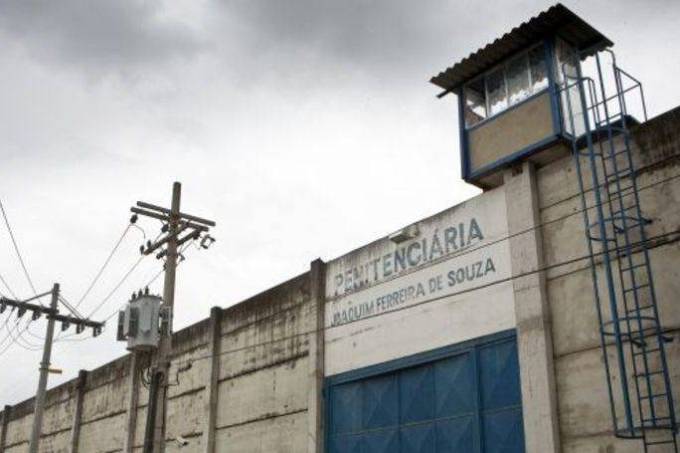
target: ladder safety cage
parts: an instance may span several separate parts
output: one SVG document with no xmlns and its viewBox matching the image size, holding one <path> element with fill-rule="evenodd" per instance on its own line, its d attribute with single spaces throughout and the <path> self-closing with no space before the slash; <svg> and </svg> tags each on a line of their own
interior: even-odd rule
<svg viewBox="0 0 680 453">
<path fill-rule="evenodd" d="M 594 55 L 597 78 L 583 77 L 579 64 L 575 73 L 569 74 L 564 63 L 560 69 L 563 83 L 560 87 L 561 108 L 572 132 L 577 130 L 575 117 L 583 121 L 584 135 L 571 134 L 572 150 L 577 171 L 597 314 L 600 326 L 600 337 L 615 435 L 622 438 L 642 439 L 645 453 L 656 447 L 670 448 L 678 453 L 676 434 L 678 429 L 665 346 L 671 339 L 664 335 L 659 316 L 645 228 L 650 222 L 642 213 L 631 149 L 631 137 L 628 123 L 634 121 L 629 115 L 626 95 L 639 89 L 643 119 L 648 120 L 642 83 L 618 67 L 614 53 L 606 49 L 611 58 L 614 93 L 608 97 L 600 52 Z M 574 113 L 573 100 L 581 111 Z M 624 88 L 624 81 L 633 84 Z M 604 283 L 602 290 L 598 282 Z"/>
</svg>

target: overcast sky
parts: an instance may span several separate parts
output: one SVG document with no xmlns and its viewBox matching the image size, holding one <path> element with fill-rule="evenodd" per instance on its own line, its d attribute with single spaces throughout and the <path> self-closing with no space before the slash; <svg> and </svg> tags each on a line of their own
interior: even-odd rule
<svg viewBox="0 0 680 453">
<path fill-rule="evenodd" d="M 139 200 L 168 205 L 173 180 L 183 182 L 183 210 L 217 220 L 215 247 L 208 251 L 188 250 L 179 270 L 175 328 L 181 328 L 208 316 L 211 305 L 229 306 L 303 272 L 316 257 L 329 260 L 410 223 L 474 196 L 478 191 L 460 180 L 455 97 L 436 100 L 437 89 L 428 78 L 552 4 L 540 1 L 272 0 L 108 0 L 0 0 L 0 138 L 0 194 L 30 273 L 40 293 L 60 281 L 65 298 L 77 303 L 126 225 L 130 206 Z M 673 0 L 609 2 L 573 0 L 565 3 L 614 41 L 620 63 L 643 81 L 652 116 L 680 104 L 676 75 L 680 73 L 679 2 Z M 55 344 L 52 365 L 65 373 L 49 377 L 51 386 L 76 376 L 79 368 L 92 369 L 124 353 L 124 345 L 115 342 L 115 328 L 109 328 L 101 338 Z M 14 345 L 0 357 L 0 404 L 13 404 L 34 394 L 40 353 Z M 131 229 L 107 270 L 80 307 L 86 315 L 95 309 L 137 259 L 143 232 Z M 92 315 L 96 319 L 106 318 L 160 270 L 160 263 L 148 257 L 114 296 Z M 0 225 L 0 273 L 20 298 L 33 295 L 13 252 L 7 230 Z M 148 237 L 158 233 L 159 222 L 139 220 Z M 39 340 L 25 333 L 24 347 L 39 346 Z M 41 337 L 45 326 L 40 320 L 29 328 Z M 160 293 L 161 278 L 151 288 Z"/>
</svg>

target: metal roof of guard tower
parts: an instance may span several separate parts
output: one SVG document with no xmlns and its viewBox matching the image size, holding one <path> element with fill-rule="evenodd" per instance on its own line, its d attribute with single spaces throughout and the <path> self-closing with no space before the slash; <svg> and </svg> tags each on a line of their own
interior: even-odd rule
<svg viewBox="0 0 680 453">
<path fill-rule="evenodd" d="M 449 92 L 458 88 L 461 84 L 492 67 L 508 57 L 540 39 L 550 35 L 557 35 L 578 49 L 584 57 L 613 45 L 610 40 L 562 4 L 559 3 L 518 26 L 494 41 L 479 49 L 447 69 L 430 79 L 430 82 Z"/>
</svg>

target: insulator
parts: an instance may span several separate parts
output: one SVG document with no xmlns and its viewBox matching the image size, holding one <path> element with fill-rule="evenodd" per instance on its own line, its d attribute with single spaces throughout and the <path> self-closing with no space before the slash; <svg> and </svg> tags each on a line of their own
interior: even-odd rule
<svg viewBox="0 0 680 453">
<path fill-rule="evenodd" d="M 40 318 L 40 314 L 41 315 L 39 311 L 33 311 L 31 317 L 33 321 L 34 321 Z"/>
<path fill-rule="evenodd" d="M 62 321 L 61 326 L 61 330 L 63 331 L 67 330 L 70 326 L 70 323 L 67 321 Z"/>
<path fill-rule="evenodd" d="M 207 249 L 217 240 L 208 234 L 206 234 L 203 238 L 200 243 L 200 245 L 203 249 Z"/>
<path fill-rule="evenodd" d="M 135 224 L 138 219 L 138 215 L 137 214 L 133 214 L 130 219 L 130 223 L 133 224 Z"/>
<path fill-rule="evenodd" d="M 143 255 L 144 253 L 144 245 L 142 245 L 139 247 L 140 253 L 141 254 Z"/>
<path fill-rule="evenodd" d="M 145 295 L 149 295 L 149 288 L 150 287 L 146 286 L 144 292 Z"/>
</svg>

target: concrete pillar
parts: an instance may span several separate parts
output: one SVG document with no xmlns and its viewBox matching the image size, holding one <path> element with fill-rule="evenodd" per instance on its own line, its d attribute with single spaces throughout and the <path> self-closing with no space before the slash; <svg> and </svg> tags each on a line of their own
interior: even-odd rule
<svg viewBox="0 0 680 453">
<path fill-rule="evenodd" d="M 204 453 L 214 453 L 216 444 L 216 426 L 218 403 L 218 394 L 220 367 L 221 337 L 221 327 L 222 309 L 219 307 L 212 307 L 210 315 L 210 330 L 208 344 L 209 354 L 211 357 L 208 372 L 208 381 L 206 385 L 205 422 L 203 434 Z"/>
<path fill-rule="evenodd" d="M 87 370 L 80 370 L 78 376 L 76 383 L 75 410 L 74 411 L 72 424 L 69 453 L 78 453 L 79 442 L 82 412 L 83 402 L 87 377 Z"/>
<path fill-rule="evenodd" d="M 311 263 L 310 276 L 310 306 L 313 311 L 312 322 L 312 327 L 315 331 L 309 338 L 308 409 L 308 453 L 322 453 L 324 449 L 324 406 L 323 397 L 324 375 L 324 336 L 325 314 L 325 264 L 320 258 Z"/>
<path fill-rule="evenodd" d="M 9 424 L 11 415 L 12 407 L 8 405 L 5 405 L 2 414 L 1 424 L 0 431 L 0 453 L 4 453 L 6 444 L 8 424 Z"/>
<path fill-rule="evenodd" d="M 140 373 L 140 364 L 141 358 L 139 353 L 134 352 L 130 355 L 127 386 L 129 390 L 126 414 L 126 425 L 127 429 L 124 442 L 123 453 L 133 453 L 136 439 L 137 418 L 139 395 Z"/>
<path fill-rule="evenodd" d="M 526 453 L 556 453 L 560 451 L 559 431 L 550 315 L 544 272 L 527 275 L 513 280 L 519 358 L 526 448 Z M 538 227 L 540 220 L 535 170 L 532 163 L 526 161 L 520 166 L 506 170 L 504 175 L 512 275 L 518 275 L 537 270 L 544 266 L 541 231 Z"/>
</svg>

